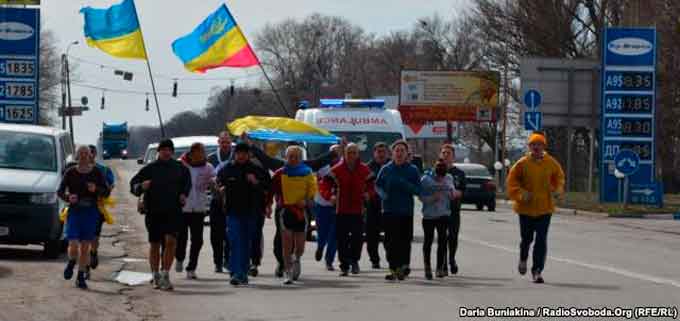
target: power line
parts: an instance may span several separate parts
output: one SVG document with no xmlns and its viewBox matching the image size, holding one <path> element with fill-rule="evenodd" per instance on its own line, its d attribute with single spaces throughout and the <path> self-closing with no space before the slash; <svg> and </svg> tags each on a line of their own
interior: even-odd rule
<svg viewBox="0 0 680 321">
<path fill-rule="evenodd" d="M 98 90 L 107 93 L 117 93 L 139 95 L 144 96 L 149 95 L 151 91 L 128 90 L 124 89 L 117 89 L 91 85 L 82 82 L 72 81 L 72 86 L 78 87 Z M 179 92 L 176 96 L 206 96 L 211 95 L 212 92 Z M 167 96 L 173 96 L 173 93 L 169 92 L 158 92 L 158 95 Z"/>
<path fill-rule="evenodd" d="M 242 76 L 224 77 L 220 78 L 186 77 L 175 77 L 168 75 L 162 74 L 158 74 L 154 73 L 153 75 L 158 78 L 162 79 L 178 81 L 228 81 L 248 79 L 261 76 L 259 73 L 255 73 L 249 74 Z M 88 60 L 69 54 L 68 57 L 80 63 L 89 65 L 96 66 L 102 69 L 117 70 L 125 70 L 129 68 L 125 67 L 121 67 L 104 64 L 95 62 Z"/>
</svg>

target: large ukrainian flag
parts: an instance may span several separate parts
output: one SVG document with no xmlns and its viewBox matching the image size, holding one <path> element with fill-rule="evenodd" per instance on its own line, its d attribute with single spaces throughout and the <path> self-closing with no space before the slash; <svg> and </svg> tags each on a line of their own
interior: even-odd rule
<svg viewBox="0 0 680 321">
<path fill-rule="evenodd" d="M 175 54 L 183 63 L 189 71 L 202 73 L 209 69 L 224 67 L 247 67 L 259 65 L 259 61 L 227 7 L 223 4 L 220 8 L 208 17 L 195 29 L 189 34 L 173 42 L 172 47 Z"/>
<path fill-rule="evenodd" d="M 107 9 L 101 9 L 86 7 L 80 10 L 84 17 L 85 22 L 84 26 L 84 30 L 87 42 L 89 46 L 98 48 L 103 51 L 115 57 L 137 59 L 146 59 L 147 57 L 142 35 L 135 7 L 133 0 L 124 0 L 121 4 L 114 5 Z"/>
</svg>

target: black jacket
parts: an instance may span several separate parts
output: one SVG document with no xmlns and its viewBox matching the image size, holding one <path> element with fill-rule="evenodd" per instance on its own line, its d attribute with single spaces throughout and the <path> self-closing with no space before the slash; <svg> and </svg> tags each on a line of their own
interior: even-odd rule
<svg viewBox="0 0 680 321">
<path fill-rule="evenodd" d="M 381 213 L 381 200 L 377 193 L 373 194 L 375 195 L 371 195 L 371 199 L 366 203 L 367 212 L 370 214 L 377 214 Z M 371 174 L 369 177 L 369 184 L 375 184 L 375 181 L 379 173 L 383 166 L 390 162 L 388 158 L 385 163 L 381 165 L 374 160 L 372 160 L 366 165 L 371 169 Z"/>
<path fill-rule="evenodd" d="M 191 190 L 191 175 L 189 169 L 177 160 L 172 159 L 167 161 L 157 160 L 145 166 L 131 179 L 130 183 L 131 193 L 137 196 L 144 195 L 144 203 L 149 215 L 153 216 L 156 212 L 161 215 L 176 214 L 182 214 L 182 205 L 180 202 L 180 194 L 188 196 Z M 142 188 L 142 183 L 147 180 L 151 180 L 151 185 L 149 190 L 145 191 Z"/>
<path fill-rule="evenodd" d="M 243 164 L 238 164 L 232 161 L 221 169 L 217 175 L 218 184 L 224 188 L 224 210 L 227 215 L 237 215 L 241 216 L 254 215 L 263 215 L 266 200 L 266 194 L 270 188 L 271 184 L 271 179 L 268 173 L 263 169 L 250 162 Z M 258 181 L 258 184 L 254 185 L 247 181 L 247 174 L 254 174 Z"/>
<path fill-rule="evenodd" d="M 454 183 L 456 190 L 461 192 L 461 193 L 465 194 L 466 184 L 466 177 L 464 172 L 460 169 L 454 166 L 447 171 L 453 177 Z M 451 207 L 453 212 L 459 213 L 462 205 L 462 199 L 458 199 L 453 201 Z"/>
<path fill-rule="evenodd" d="M 220 165 L 220 158 L 218 158 L 218 153 L 220 153 L 220 152 L 219 148 L 217 151 L 212 153 L 208 155 L 207 160 L 216 170 L 219 165 Z M 230 161 L 232 160 L 233 156 L 233 148 L 226 157 L 222 159 L 223 162 Z"/>
</svg>

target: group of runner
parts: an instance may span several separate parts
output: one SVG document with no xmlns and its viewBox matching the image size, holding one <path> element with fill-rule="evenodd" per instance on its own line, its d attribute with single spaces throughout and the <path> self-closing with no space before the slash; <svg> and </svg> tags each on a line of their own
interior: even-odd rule
<svg viewBox="0 0 680 321">
<path fill-rule="evenodd" d="M 361 163 L 359 145 L 345 142 L 332 146 L 326 154 L 311 160 L 303 160 L 304 150 L 294 143 L 286 148 L 284 161 L 270 156 L 244 136 L 234 146 L 228 132 L 219 134 L 219 150 L 208 156 L 202 144 L 196 143 L 178 160 L 173 158 L 174 148 L 172 140 L 162 140 L 158 146 L 158 159 L 143 167 L 130 181 L 131 192 L 142 200 L 139 210 L 144 214 L 150 245 L 149 259 L 155 289 L 173 290 L 169 274 L 174 261 L 176 272 L 186 271 L 187 278 L 195 280 L 199 254 L 202 246 L 204 217 L 209 215 L 215 272 L 231 272 L 230 283 L 235 286 L 248 284 L 249 278 L 257 276 L 263 253 L 263 228 L 266 217 L 273 219 L 276 227 L 273 246 L 277 264 L 275 274 L 286 285 L 293 284 L 301 276 L 301 258 L 304 253 L 310 212 L 314 213 L 319 228 L 315 260 L 324 262 L 329 271 L 335 271 L 334 262 L 337 252 L 341 277 L 360 273 L 359 263 L 365 239 L 372 267 L 380 270 L 379 242 L 384 231 L 383 243 L 389 268 L 386 280 L 404 280 L 411 272 L 411 248 L 413 240 L 414 198 L 422 200 L 423 253 L 425 277 L 431 279 L 459 273 L 456 258 L 462 198 L 465 191 L 465 173 L 455 166 L 455 150 L 452 144 L 441 145 L 439 158 L 431 169 L 422 174 L 410 161 L 409 144 L 400 140 L 389 146 L 381 142 L 373 145 L 373 159 L 367 164 Z M 515 203 L 515 210 L 519 215 L 521 235 L 519 272 L 525 275 L 530 244 L 535 240 L 532 273 L 534 282 L 541 283 L 547 248 L 547 233 L 555 198 L 563 193 L 564 175 L 558 163 L 544 151 L 547 143 L 544 134 L 536 133 L 529 138 L 530 152 L 513 167 L 508 176 L 508 195 Z M 83 287 L 90 260 L 87 254 L 95 233 L 96 200 L 110 193 L 112 184 L 106 181 L 105 174 L 94 165 L 89 148 L 78 148 L 78 165 L 66 172 L 59 195 L 72 206 L 67 223 L 67 237 L 72 241 L 64 276 L 70 279 L 76 259 L 80 258 L 77 285 Z M 431 249 L 437 232 L 436 266 L 431 265 Z M 184 266 L 187 243 L 191 241 L 188 264 Z"/>
</svg>

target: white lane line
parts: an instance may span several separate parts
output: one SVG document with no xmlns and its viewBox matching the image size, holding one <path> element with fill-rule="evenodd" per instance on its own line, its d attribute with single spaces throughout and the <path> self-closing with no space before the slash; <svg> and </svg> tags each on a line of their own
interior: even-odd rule
<svg viewBox="0 0 680 321">
<path fill-rule="evenodd" d="M 680 282 L 675 280 L 658 277 L 620 269 L 610 266 L 586 263 L 571 259 L 552 256 L 549 256 L 549 259 L 555 261 L 579 266 L 584 268 L 608 272 L 631 278 L 664 285 L 669 285 L 675 287 L 680 288 Z M 520 250 L 491 243 L 485 241 L 467 238 L 461 235 L 461 239 L 463 241 L 496 249 L 511 253 L 517 254 Z"/>
</svg>

